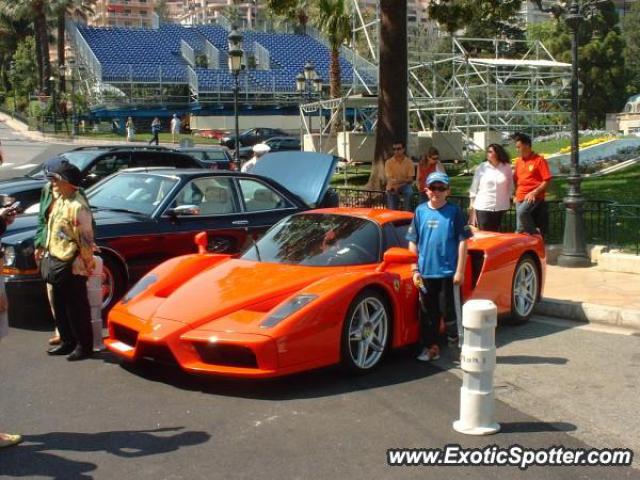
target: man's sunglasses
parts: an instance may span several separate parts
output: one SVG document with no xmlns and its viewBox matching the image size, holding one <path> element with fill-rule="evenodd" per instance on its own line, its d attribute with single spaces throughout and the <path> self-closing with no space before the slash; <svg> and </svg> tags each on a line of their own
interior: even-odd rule
<svg viewBox="0 0 640 480">
<path fill-rule="evenodd" d="M 392 147 L 393 151 L 398 151 L 403 150 L 403 147 L 393 147 L 393 149 Z"/>
<path fill-rule="evenodd" d="M 428 186 L 427 188 L 432 191 L 437 192 L 443 192 L 447 191 L 449 187 L 447 186 Z"/>
</svg>

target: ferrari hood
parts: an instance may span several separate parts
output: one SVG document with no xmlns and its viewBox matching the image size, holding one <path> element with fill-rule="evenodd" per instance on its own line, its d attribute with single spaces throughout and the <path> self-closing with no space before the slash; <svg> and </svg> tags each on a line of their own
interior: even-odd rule
<svg viewBox="0 0 640 480">
<path fill-rule="evenodd" d="M 337 163 L 337 157 L 331 155 L 319 153 L 290 151 L 292 152 L 275 152 L 264 155 L 256 164 L 252 173 L 270 178 L 300 197 L 309 207 L 317 207 L 322 200 L 329 187 L 330 180 Z"/>
<path fill-rule="evenodd" d="M 157 295 L 162 296 L 166 295 L 166 299 L 155 312 L 155 317 L 173 320 L 188 324 L 195 328 L 202 324 L 243 309 L 266 313 L 287 297 L 327 275 L 327 271 L 335 267 L 321 268 L 311 268 L 288 265 L 267 264 L 243 260 L 231 260 L 206 270 L 172 291 L 166 292 L 158 291 Z"/>
</svg>

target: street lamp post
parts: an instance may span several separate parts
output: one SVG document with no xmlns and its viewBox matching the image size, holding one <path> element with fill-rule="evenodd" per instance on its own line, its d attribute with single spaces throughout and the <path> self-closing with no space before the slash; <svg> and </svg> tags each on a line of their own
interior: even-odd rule
<svg viewBox="0 0 640 480">
<path fill-rule="evenodd" d="M 237 170 L 240 170 L 239 139 L 240 135 L 239 128 L 239 115 L 238 108 L 239 86 L 239 75 L 243 67 L 242 62 L 243 53 L 242 46 L 243 36 L 234 26 L 228 37 L 229 55 L 228 66 L 234 77 L 234 106 L 235 128 L 235 134 L 234 157 Z"/>
<path fill-rule="evenodd" d="M 308 102 L 313 98 L 314 93 L 321 94 L 323 86 L 323 81 L 318 75 L 314 65 L 310 62 L 306 62 L 303 68 L 303 72 L 298 73 L 295 80 L 296 86 L 296 90 L 301 94 L 301 102 Z M 309 132 L 312 133 L 312 116 L 309 114 Z"/>
<path fill-rule="evenodd" d="M 57 110 L 55 90 L 55 78 L 53 75 L 49 77 L 49 84 L 51 100 L 52 108 L 52 114 L 53 122 L 54 134 L 57 134 L 57 125 L 56 110 Z"/>
<path fill-rule="evenodd" d="M 542 0 L 536 0 L 538 7 L 543 11 L 550 12 L 557 16 L 562 14 L 571 32 L 572 74 L 571 79 L 571 140 L 570 173 L 567 179 L 569 186 L 568 192 L 563 201 L 566 208 L 564 232 L 562 250 L 558 258 L 558 265 L 568 267 L 587 267 L 592 264 L 587 252 L 584 226 L 583 211 L 585 200 L 581 192 L 581 186 L 582 178 L 579 165 L 579 134 L 578 125 L 579 103 L 578 52 L 578 40 L 579 28 L 584 18 L 581 7 L 577 0 L 572 0 L 566 10 L 559 6 L 548 8 L 542 6 Z M 598 3 L 597 2 L 585 2 L 591 4 Z"/>
</svg>

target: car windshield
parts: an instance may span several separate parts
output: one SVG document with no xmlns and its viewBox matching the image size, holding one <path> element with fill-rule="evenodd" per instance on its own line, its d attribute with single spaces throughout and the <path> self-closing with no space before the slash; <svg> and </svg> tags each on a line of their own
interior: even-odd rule
<svg viewBox="0 0 640 480">
<path fill-rule="evenodd" d="M 220 150 L 196 150 L 192 151 L 185 151 L 183 152 L 201 161 L 208 162 L 228 161 L 224 151 Z"/>
<path fill-rule="evenodd" d="M 118 174 L 97 185 L 89 191 L 88 196 L 89 202 L 92 207 L 114 210 L 123 210 L 146 215 L 150 215 L 165 198 L 178 182 L 178 178 L 155 175 L 130 174 Z"/>
<path fill-rule="evenodd" d="M 379 262 L 380 244 L 380 228 L 369 220 L 342 215 L 324 214 L 298 214 L 286 218 L 270 229 L 256 244 L 252 246 L 242 255 L 243 259 L 262 262 L 312 266 L 338 266 L 371 264 Z"/>
<path fill-rule="evenodd" d="M 85 169 L 96 157 L 101 152 L 89 150 L 84 150 L 80 151 L 73 151 L 64 153 L 59 155 L 62 158 L 68 161 L 72 164 L 76 166 L 79 170 L 84 171 Z M 36 167 L 27 174 L 29 177 L 44 177 L 44 163 Z"/>
</svg>

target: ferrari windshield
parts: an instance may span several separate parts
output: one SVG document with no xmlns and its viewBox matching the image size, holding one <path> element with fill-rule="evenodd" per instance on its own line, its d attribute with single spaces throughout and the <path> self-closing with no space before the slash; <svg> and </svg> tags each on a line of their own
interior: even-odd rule
<svg viewBox="0 0 640 480">
<path fill-rule="evenodd" d="M 121 173 L 113 176 L 98 184 L 88 192 L 89 203 L 93 207 L 114 210 L 124 210 L 149 216 L 166 197 L 178 182 L 177 178 L 158 175 L 151 175 L 127 173 Z"/>
<path fill-rule="evenodd" d="M 365 219 L 341 215 L 308 213 L 290 216 L 277 224 L 243 254 L 242 258 L 255 261 L 313 266 L 338 266 L 370 264 L 379 262 L 380 252 L 380 228 L 374 223 Z"/>
</svg>

